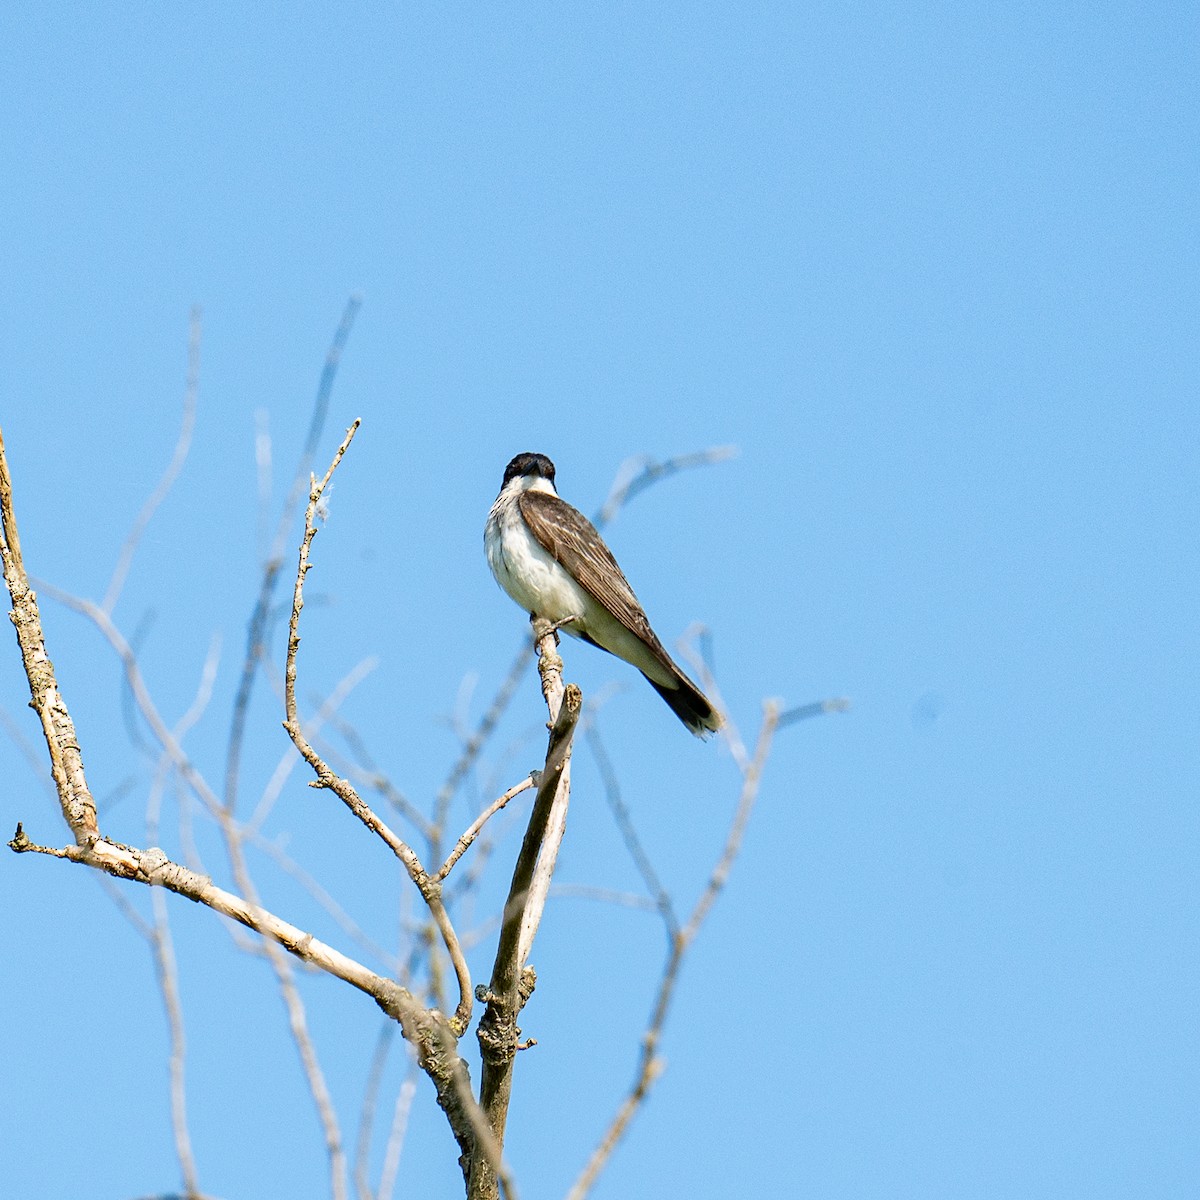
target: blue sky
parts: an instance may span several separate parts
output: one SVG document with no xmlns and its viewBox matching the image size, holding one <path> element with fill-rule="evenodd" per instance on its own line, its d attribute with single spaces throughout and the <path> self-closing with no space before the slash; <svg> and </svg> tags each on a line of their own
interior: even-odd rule
<svg viewBox="0 0 1200 1200">
<path fill-rule="evenodd" d="M 213 702 L 187 746 L 217 780 L 246 622 L 257 586 L 256 413 L 270 422 L 278 501 L 302 440 L 324 353 L 349 295 L 362 293 L 319 458 L 355 416 L 364 424 L 334 486 L 305 616 L 301 691 L 319 698 L 366 655 L 380 663 L 344 707 L 385 769 L 417 800 L 436 791 L 458 745 L 445 715 L 479 716 L 525 629 L 483 562 L 481 528 L 507 459 L 527 448 L 552 455 L 564 497 L 592 512 L 625 458 L 735 443 L 737 459 L 661 483 L 624 510 L 607 536 L 665 641 L 704 621 L 725 699 L 749 733 L 762 698 L 851 697 L 853 709 L 782 733 L 735 876 L 688 963 L 664 1048 L 669 1068 L 595 1195 L 922 1197 L 1194 1196 L 1200 1174 L 1195 867 L 1197 844 L 1197 13 L 1186 5 L 584 5 L 47 5 L 5 16 L 0 39 L 4 373 L 0 403 L 27 563 L 42 580 L 99 598 L 126 532 L 171 454 L 178 426 L 190 305 L 204 309 L 198 427 L 184 475 L 146 535 L 117 612 L 169 721 L 189 707 L 213 633 L 223 646 Z M 0 1007 L 10 1039 L 0 1110 L 12 1194 L 116 1200 L 174 1190 L 161 1009 L 146 949 L 83 870 L 9 856 L 0 875 L 0 915 L 10 963 Z M 662 952 L 662 930 L 648 914 L 565 897 L 553 903 L 534 956 L 542 982 L 522 1024 L 540 1041 L 518 1076 L 508 1150 L 525 1198 L 562 1195 L 629 1081 Z M 215 1196 L 328 1195 L 320 1141 L 268 971 L 235 951 L 209 912 L 172 908 L 188 1022 L 190 1103 L 202 1185 Z M 651 690 L 614 660 L 568 642 L 567 671 L 593 697 L 617 681 L 600 724 L 648 852 L 682 905 L 695 898 L 718 849 L 737 789 L 727 752 L 689 739 Z M 93 629 L 48 599 L 43 608 L 53 657 L 112 837 L 139 842 L 149 772 L 127 737 L 116 663 Z M 401 882 L 384 855 L 296 775 L 268 827 L 382 942 L 394 941 Z M 350 1138 L 377 1023 L 369 1003 L 322 979 L 304 980 L 311 1022 Z M 580 753 L 562 881 L 636 889 L 591 761 Z M 401 1180 L 426 1194 L 455 1194 L 454 1150 L 421 1080 Z M 67 837 L 36 773 L 9 737 L 0 742 L 1 814 L 44 842 Z M 532 677 L 457 811 L 536 764 L 530 743 L 500 763 L 499 750 L 541 720 Z M 254 797 L 285 749 L 272 689 L 260 683 L 242 789 Z M 0 699 L 27 739 L 37 734 L 13 643 L 0 657 Z M 338 936 L 287 879 L 263 866 L 263 893 L 286 917 Z"/>
</svg>

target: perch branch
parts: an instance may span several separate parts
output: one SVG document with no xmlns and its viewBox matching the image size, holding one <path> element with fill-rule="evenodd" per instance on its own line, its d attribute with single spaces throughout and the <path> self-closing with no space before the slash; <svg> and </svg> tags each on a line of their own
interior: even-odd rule
<svg viewBox="0 0 1200 1200">
<path fill-rule="evenodd" d="M 480 1103 L 498 1147 L 502 1152 L 516 1052 L 521 1048 L 517 1020 L 536 983 L 536 974 L 525 962 L 545 898 L 557 845 L 549 846 L 554 821 L 564 827 L 569 788 L 569 764 L 573 738 L 582 705 L 582 692 L 573 684 L 562 687 L 562 661 L 556 653 L 554 635 L 545 621 L 533 621 L 541 657 L 539 664 L 543 691 L 552 720 L 544 768 L 540 777 L 537 794 L 513 875 L 503 915 L 490 986 L 479 991 L 488 1004 L 478 1029 L 482 1060 Z M 468 1187 L 468 1200 L 487 1200 L 497 1194 L 496 1165 L 499 1157 L 478 1155 L 472 1166 Z M 540 872 L 547 872 L 539 897 L 534 895 L 535 882 Z"/>
<path fill-rule="evenodd" d="M 570 795 L 570 763 L 574 729 L 573 725 L 564 747 L 561 772 L 547 819 L 533 874 L 528 883 L 528 898 L 524 902 L 517 956 L 517 968 L 522 968 L 527 960 L 545 905 L 558 854 L 565 831 Z M 531 618 L 537 650 L 540 682 L 552 727 L 558 728 L 571 684 L 565 690 L 562 679 L 563 662 L 557 651 L 557 635 L 553 626 L 538 618 Z M 579 695 L 570 702 L 574 707 L 574 720 L 578 718 L 583 696 Z M 547 770 L 552 761 L 547 757 Z"/>
</svg>

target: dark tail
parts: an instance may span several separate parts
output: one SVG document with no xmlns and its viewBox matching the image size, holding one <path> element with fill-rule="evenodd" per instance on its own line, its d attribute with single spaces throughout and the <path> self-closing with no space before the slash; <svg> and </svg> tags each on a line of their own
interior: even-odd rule
<svg viewBox="0 0 1200 1200">
<path fill-rule="evenodd" d="M 663 686 L 646 676 L 647 680 L 665 701 L 676 715 L 693 734 L 701 738 L 706 738 L 719 729 L 723 723 L 723 718 L 699 689 L 679 671 L 679 684 L 674 687 Z"/>
</svg>

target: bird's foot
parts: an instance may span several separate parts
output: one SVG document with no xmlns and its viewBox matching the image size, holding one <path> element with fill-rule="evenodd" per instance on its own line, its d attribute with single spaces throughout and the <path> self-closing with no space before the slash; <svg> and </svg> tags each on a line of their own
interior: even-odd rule
<svg viewBox="0 0 1200 1200">
<path fill-rule="evenodd" d="M 543 638 L 553 634 L 555 645 L 560 643 L 558 631 L 567 625 L 577 621 L 581 618 L 576 614 L 572 614 L 556 622 L 549 622 L 535 615 L 531 615 L 530 620 L 533 627 L 533 633 L 535 644 L 540 644 Z"/>
</svg>

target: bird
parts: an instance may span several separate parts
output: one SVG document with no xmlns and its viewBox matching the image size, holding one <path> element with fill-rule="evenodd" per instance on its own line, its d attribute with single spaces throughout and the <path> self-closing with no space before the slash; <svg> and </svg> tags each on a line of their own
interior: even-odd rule
<svg viewBox="0 0 1200 1200">
<path fill-rule="evenodd" d="M 672 659 L 652 629 L 644 611 L 617 562 L 591 521 L 556 494 L 554 464 L 545 454 L 526 452 L 516 455 L 506 466 L 500 491 L 488 515 L 484 536 L 488 564 L 499 586 L 527 613 L 561 626 L 565 632 L 610 653 L 636 667 L 691 732 L 704 739 L 723 726 L 721 713 Z"/>
</svg>

